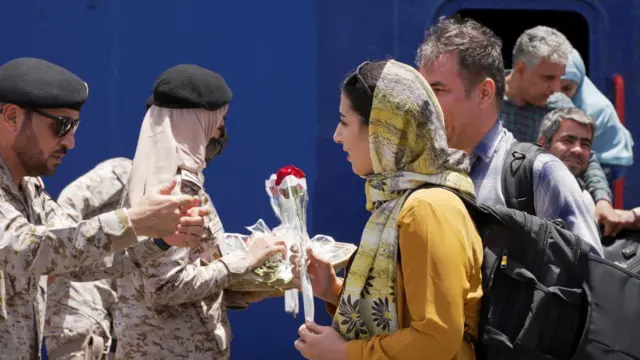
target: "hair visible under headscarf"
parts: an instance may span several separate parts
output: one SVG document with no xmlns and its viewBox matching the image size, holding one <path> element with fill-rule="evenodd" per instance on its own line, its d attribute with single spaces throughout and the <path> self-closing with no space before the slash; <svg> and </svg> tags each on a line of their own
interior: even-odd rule
<svg viewBox="0 0 640 360">
<path fill-rule="evenodd" d="M 206 167 L 205 156 L 206 145 L 213 136 L 222 123 L 228 107 L 226 106 L 214 111 L 202 109 L 174 109 L 151 106 L 147 112 L 142 124 L 128 187 L 129 203 L 134 204 L 141 197 L 149 191 L 166 184 L 174 177 L 179 169 L 184 169 L 197 176 L 202 177 L 202 170 Z"/>
<path fill-rule="evenodd" d="M 571 55 L 571 60 L 567 65 L 563 79 L 570 80 L 578 84 L 576 93 L 572 99 L 573 103 L 595 121 L 596 127 L 592 148 L 600 163 L 608 165 L 627 166 L 633 164 L 633 138 L 627 129 L 621 124 L 616 111 L 610 100 L 603 94 L 599 90 L 586 75 L 585 65 L 578 51 L 573 49 Z"/>
<path fill-rule="evenodd" d="M 474 196 L 473 183 L 466 173 L 468 169 L 468 157 L 464 152 L 448 148 L 442 112 L 434 93 L 420 73 L 410 66 L 389 59 L 375 88 L 369 126 L 369 138 L 374 174 L 366 177 L 367 208 L 373 212 L 365 227 L 360 245 L 349 272 L 333 325 L 347 340 L 368 338 L 378 334 L 386 334 L 398 330 L 396 300 L 392 292 L 395 286 L 398 246 L 398 216 L 411 190 L 428 183 L 450 188 Z M 375 312 L 391 314 L 389 321 L 375 321 Z"/>
</svg>

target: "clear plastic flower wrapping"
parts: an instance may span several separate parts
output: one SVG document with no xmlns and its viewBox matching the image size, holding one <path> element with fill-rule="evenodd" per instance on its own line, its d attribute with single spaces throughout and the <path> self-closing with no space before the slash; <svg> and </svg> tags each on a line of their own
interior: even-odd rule
<svg viewBox="0 0 640 360">
<path fill-rule="evenodd" d="M 287 253 L 284 259 L 278 255 L 271 258 L 262 266 L 256 269 L 241 280 L 233 283 L 228 289 L 239 291 L 272 291 L 276 289 L 285 290 L 285 311 L 296 316 L 299 311 L 299 306 L 297 285 L 300 284 L 303 294 L 304 318 L 314 320 L 313 296 L 310 279 L 306 273 L 306 250 L 309 246 L 317 256 L 329 262 L 338 271 L 344 267 L 356 248 L 353 244 L 336 242 L 332 237 L 325 235 L 317 235 L 310 239 L 307 230 L 307 212 L 308 194 L 306 180 L 289 174 L 276 186 L 277 178 L 274 173 L 264 184 L 273 209 L 281 224 L 274 229 L 270 229 L 262 219 L 247 228 L 251 234 L 264 233 L 271 233 L 285 241 L 287 248 Z M 219 248 L 223 256 L 238 251 L 245 251 L 252 245 L 250 235 L 227 233 Z M 290 249 L 295 245 L 300 251 L 300 281 L 294 281 L 293 266 L 289 261 Z"/>
</svg>

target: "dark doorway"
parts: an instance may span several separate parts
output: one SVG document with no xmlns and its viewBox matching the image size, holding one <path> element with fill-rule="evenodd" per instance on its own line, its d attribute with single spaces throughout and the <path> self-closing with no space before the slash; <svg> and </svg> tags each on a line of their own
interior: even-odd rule
<svg viewBox="0 0 640 360">
<path fill-rule="evenodd" d="M 563 33 L 580 53 L 584 61 L 588 73 L 589 65 L 589 32 L 587 20 L 580 13 L 569 11 L 514 10 L 468 9 L 457 12 L 460 16 L 472 19 L 488 27 L 502 39 L 503 43 L 502 53 L 506 68 L 510 69 L 512 65 L 512 51 L 518 37 L 526 30 L 539 25 L 544 25 L 554 28 Z"/>
</svg>

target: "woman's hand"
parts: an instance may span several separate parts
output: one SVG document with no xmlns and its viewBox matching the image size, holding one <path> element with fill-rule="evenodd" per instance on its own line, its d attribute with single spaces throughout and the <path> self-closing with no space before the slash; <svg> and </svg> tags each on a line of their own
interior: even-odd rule
<svg viewBox="0 0 640 360">
<path fill-rule="evenodd" d="M 342 286 L 342 279 L 338 278 L 332 265 L 328 262 L 316 255 L 311 248 L 307 248 L 307 272 L 311 279 L 313 292 L 315 296 L 325 301 L 334 305 L 338 305 L 338 294 Z M 293 272 L 296 277 L 300 277 L 300 263 L 299 248 L 294 245 L 291 250 L 290 260 L 294 267 Z"/>
<path fill-rule="evenodd" d="M 337 332 L 332 328 L 328 326 L 321 326 L 307 320 L 299 329 L 300 338 L 294 342 L 294 346 L 306 359 L 315 360 L 346 360 L 347 356 L 347 341 Z"/>
</svg>

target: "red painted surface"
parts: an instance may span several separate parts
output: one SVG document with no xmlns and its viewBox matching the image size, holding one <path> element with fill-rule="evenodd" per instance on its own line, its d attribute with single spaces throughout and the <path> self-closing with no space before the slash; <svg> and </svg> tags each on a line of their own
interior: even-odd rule
<svg viewBox="0 0 640 360">
<path fill-rule="evenodd" d="M 616 109 L 619 119 L 623 126 L 625 125 L 625 109 L 624 80 L 622 75 L 616 74 L 612 77 L 614 88 L 614 105 Z M 626 178 L 622 177 L 615 181 L 614 186 L 614 208 L 620 209 L 624 209 L 624 182 Z"/>
</svg>

